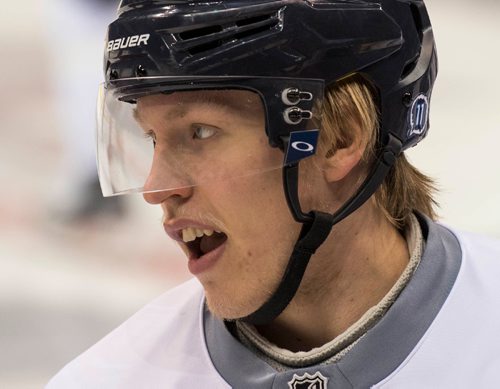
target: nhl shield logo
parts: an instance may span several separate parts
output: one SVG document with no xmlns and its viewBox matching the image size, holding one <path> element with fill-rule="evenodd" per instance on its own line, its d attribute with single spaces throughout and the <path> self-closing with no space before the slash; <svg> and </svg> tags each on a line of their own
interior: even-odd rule
<svg viewBox="0 0 500 389">
<path fill-rule="evenodd" d="M 328 378 L 324 377 L 320 372 L 316 372 L 316 373 L 312 375 L 307 373 L 301 376 L 294 374 L 293 379 L 288 383 L 289 389 L 327 389 Z"/>
</svg>

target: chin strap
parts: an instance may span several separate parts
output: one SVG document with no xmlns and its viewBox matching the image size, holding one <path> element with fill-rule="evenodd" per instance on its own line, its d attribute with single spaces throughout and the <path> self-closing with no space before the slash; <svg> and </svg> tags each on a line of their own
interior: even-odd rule
<svg viewBox="0 0 500 389">
<path fill-rule="evenodd" d="M 333 215 L 316 211 L 305 214 L 301 209 L 298 192 L 299 162 L 283 167 L 283 184 L 288 205 L 296 221 L 303 224 L 299 237 L 296 243 L 281 281 L 273 295 L 258 309 L 240 320 L 256 325 L 271 323 L 286 308 L 297 292 L 311 257 L 326 239 L 335 225 L 356 210 L 369 199 L 381 184 L 402 150 L 402 145 L 400 140 L 389 133 L 388 141 L 381 151 L 370 173 L 354 195 Z"/>
<path fill-rule="evenodd" d="M 277 289 L 274 293 L 257 311 L 242 319 L 247 322 L 252 324 L 259 325 L 268 323 L 275 319 L 287 306 L 294 296 L 300 284 L 310 259 L 317 249 L 327 238 L 332 228 L 331 219 L 331 215 L 318 212 L 312 212 L 312 221 L 304 223 L 299 237 L 296 243 L 281 281 Z"/>
</svg>

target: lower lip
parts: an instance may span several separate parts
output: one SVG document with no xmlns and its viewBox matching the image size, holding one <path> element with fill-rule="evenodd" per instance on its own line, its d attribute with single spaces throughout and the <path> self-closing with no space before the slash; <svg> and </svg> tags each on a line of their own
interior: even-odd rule
<svg viewBox="0 0 500 389">
<path fill-rule="evenodd" d="M 188 268 L 191 274 L 196 275 L 203 273 L 212 268 L 222 255 L 225 250 L 226 246 L 226 241 L 224 243 L 214 250 L 213 250 L 208 253 L 197 259 L 189 259 L 188 264 Z"/>
</svg>

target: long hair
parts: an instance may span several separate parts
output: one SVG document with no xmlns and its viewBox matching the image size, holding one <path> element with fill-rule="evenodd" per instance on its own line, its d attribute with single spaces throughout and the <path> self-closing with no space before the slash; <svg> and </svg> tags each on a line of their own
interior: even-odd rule
<svg viewBox="0 0 500 389">
<path fill-rule="evenodd" d="M 367 165 L 371 162 L 376 154 L 377 143 L 379 128 L 379 114 L 374 89 L 361 75 L 353 75 L 339 81 L 328 88 L 323 106 L 322 135 L 320 143 L 320 151 L 324 152 L 327 157 L 340 148 L 348 147 L 354 140 L 353 125 L 360 129 L 367 145 L 363 160 Z M 437 203 L 432 195 L 437 191 L 433 180 L 418 170 L 411 164 L 403 153 L 399 157 L 382 184 L 375 193 L 373 198 L 375 202 L 392 224 L 400 229 L 406 224 L 411 213 L 417 211 L 433 219 L 437 217 L 436 211 Z"/>
</svg>

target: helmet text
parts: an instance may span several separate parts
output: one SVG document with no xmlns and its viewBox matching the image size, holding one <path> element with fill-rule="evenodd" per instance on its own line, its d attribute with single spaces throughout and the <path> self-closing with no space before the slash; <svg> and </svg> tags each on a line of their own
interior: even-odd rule
<svg viewBox="0 0 500 389">
<path fill-rule="evenodd" d="M 117 39 L 109 41 L 107 47 L 107 52 L 134 47 L 137 47 L 143 45 L 148 45 L 149 37 L 150 39 L 150 34 L 143 34 L 141 35 L 136 35 Z"/>
</svg>

